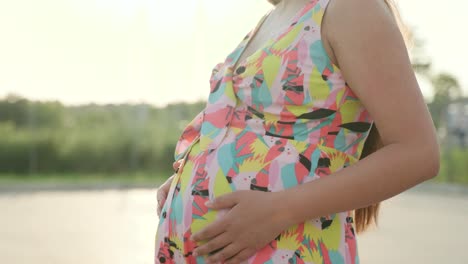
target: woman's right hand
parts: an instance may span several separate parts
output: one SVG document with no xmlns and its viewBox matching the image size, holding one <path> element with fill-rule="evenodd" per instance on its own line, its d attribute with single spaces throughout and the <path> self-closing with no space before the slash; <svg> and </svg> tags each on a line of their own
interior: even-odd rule
<svg viewBox="0 0 468 264">
<path fill-rule="evenodd" d="M 172 175 L 160 186 L 159 187 L 157 191 L 157 213 L 158 217 L 160 217 L 161 211 L 164 204 L 167 198 L 169 191 L 171 183 L 179 168 L 181 164 L 182 160 L 180 160 L 173 163 L 173 166 L 175 173 Z"/>
</svg>

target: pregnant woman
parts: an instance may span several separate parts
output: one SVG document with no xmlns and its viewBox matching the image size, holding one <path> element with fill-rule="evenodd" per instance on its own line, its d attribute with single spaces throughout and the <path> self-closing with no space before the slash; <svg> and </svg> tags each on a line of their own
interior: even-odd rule
<svg viewBox="0 0 468 264">
<path fill-rule="evenodd" d="M 174 166 L 178 170 L 158 190 L 159 220 L 155 241 L 155 263 L 239 263 L 260 264 L 299 263 L 359 263 L 356 233 L 363 230 L 376 220 L 379 203 L 437 175 L 439 168 L 439 151 L 434 128 L 410 63 L 405 43 L 389 3 L 383 0 L 269 0 L 275 7 L 262 17 L 256 26 L 225 59 L 214 67 L 210 80 L 210 89 L 207 105 L 186 127 L 176 145 Z"/>
</svg>

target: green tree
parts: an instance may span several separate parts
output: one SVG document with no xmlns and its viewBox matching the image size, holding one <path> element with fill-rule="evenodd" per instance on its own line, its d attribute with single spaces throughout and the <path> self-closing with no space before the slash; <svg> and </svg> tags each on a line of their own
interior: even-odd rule
<svg viewBox="0 0 468 264">
<path fill-rule="evenodd" d="M 432 117 L 436 126 L 439 127 L 445 123 L 445 117 L 447 113 L 448 107 L 451 102 L 461 97 L 462 95 L 461 88 L 459 83 L 457 79 L 453 75 L 446 73 L 439 73 L 432 77 L 431 82 L 433 86 L 434 92 L 434 96 L 430 106 Z"/>
</svg>

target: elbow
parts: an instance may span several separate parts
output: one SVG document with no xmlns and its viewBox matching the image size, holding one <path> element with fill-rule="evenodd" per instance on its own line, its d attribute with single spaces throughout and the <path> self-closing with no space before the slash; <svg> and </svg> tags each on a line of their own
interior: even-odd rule
<svg viewBox="0 0 468 264">
<path fill-rule="evenodd" d="M 427 170 L 425 174 L 425 180 L 429 180 L 434 178 L 439 174 L 440 166 L 440 162 L 439 155 L 436 156 L 438 157 L 431 157 L 428 162 L 427 165 Z M 434 154 L 433 156 L 435 156 Z"/>
<path fill-rule="evenodd" d="M 439 146 L 437 142 L 432 143 L 434 144 L 425 144 L 425 147 L 421 148 L 421 156 L 423 157 L 422 161 L 423 173 L 423 179 L 425 180 L 429 180 L 434 178 L 439 174 L 440 166 L 440 151 Z"/>
</svg>

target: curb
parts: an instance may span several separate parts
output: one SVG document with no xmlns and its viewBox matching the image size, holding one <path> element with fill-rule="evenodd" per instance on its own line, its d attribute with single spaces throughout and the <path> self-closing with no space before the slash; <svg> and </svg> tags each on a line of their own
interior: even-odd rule
<svg viewBox="0 0 468 264">
<path fill-rule="evenodd" d="M 115 190 L 145 189 L 152 189 L 156 190 L 158 186 L 163 183 L 154 182 L 154 184 L 144 183 L 128 183 L 110 182 L 105 183 L 38 183 L 8 184 L 0 185 L 0 194 L 25 193 L 46 192 L 50 192 L 57 191 L 55 192 L 69 191 L 67 192 L 76 191 L 92 191 Z"/>
<path fill-rule="evenodd" d="M 0 194 L 22 193 L 45 192 L 58 191 L 56 192 L 67 191 L 92 191 L 115 190 L 146 189 L 156 190 L 162 182 L 156 182 L 154 183 L 124 183 L 116 182 L 94 183 L 40 183 L 6 184 L 0 185 Z M 443 195 L 457 195 L 468 196 L 468 186 L 449 183 L 441 183 L 425 182 L 411 188 L 403 193 L 423 193 Z"/>
</svg>

